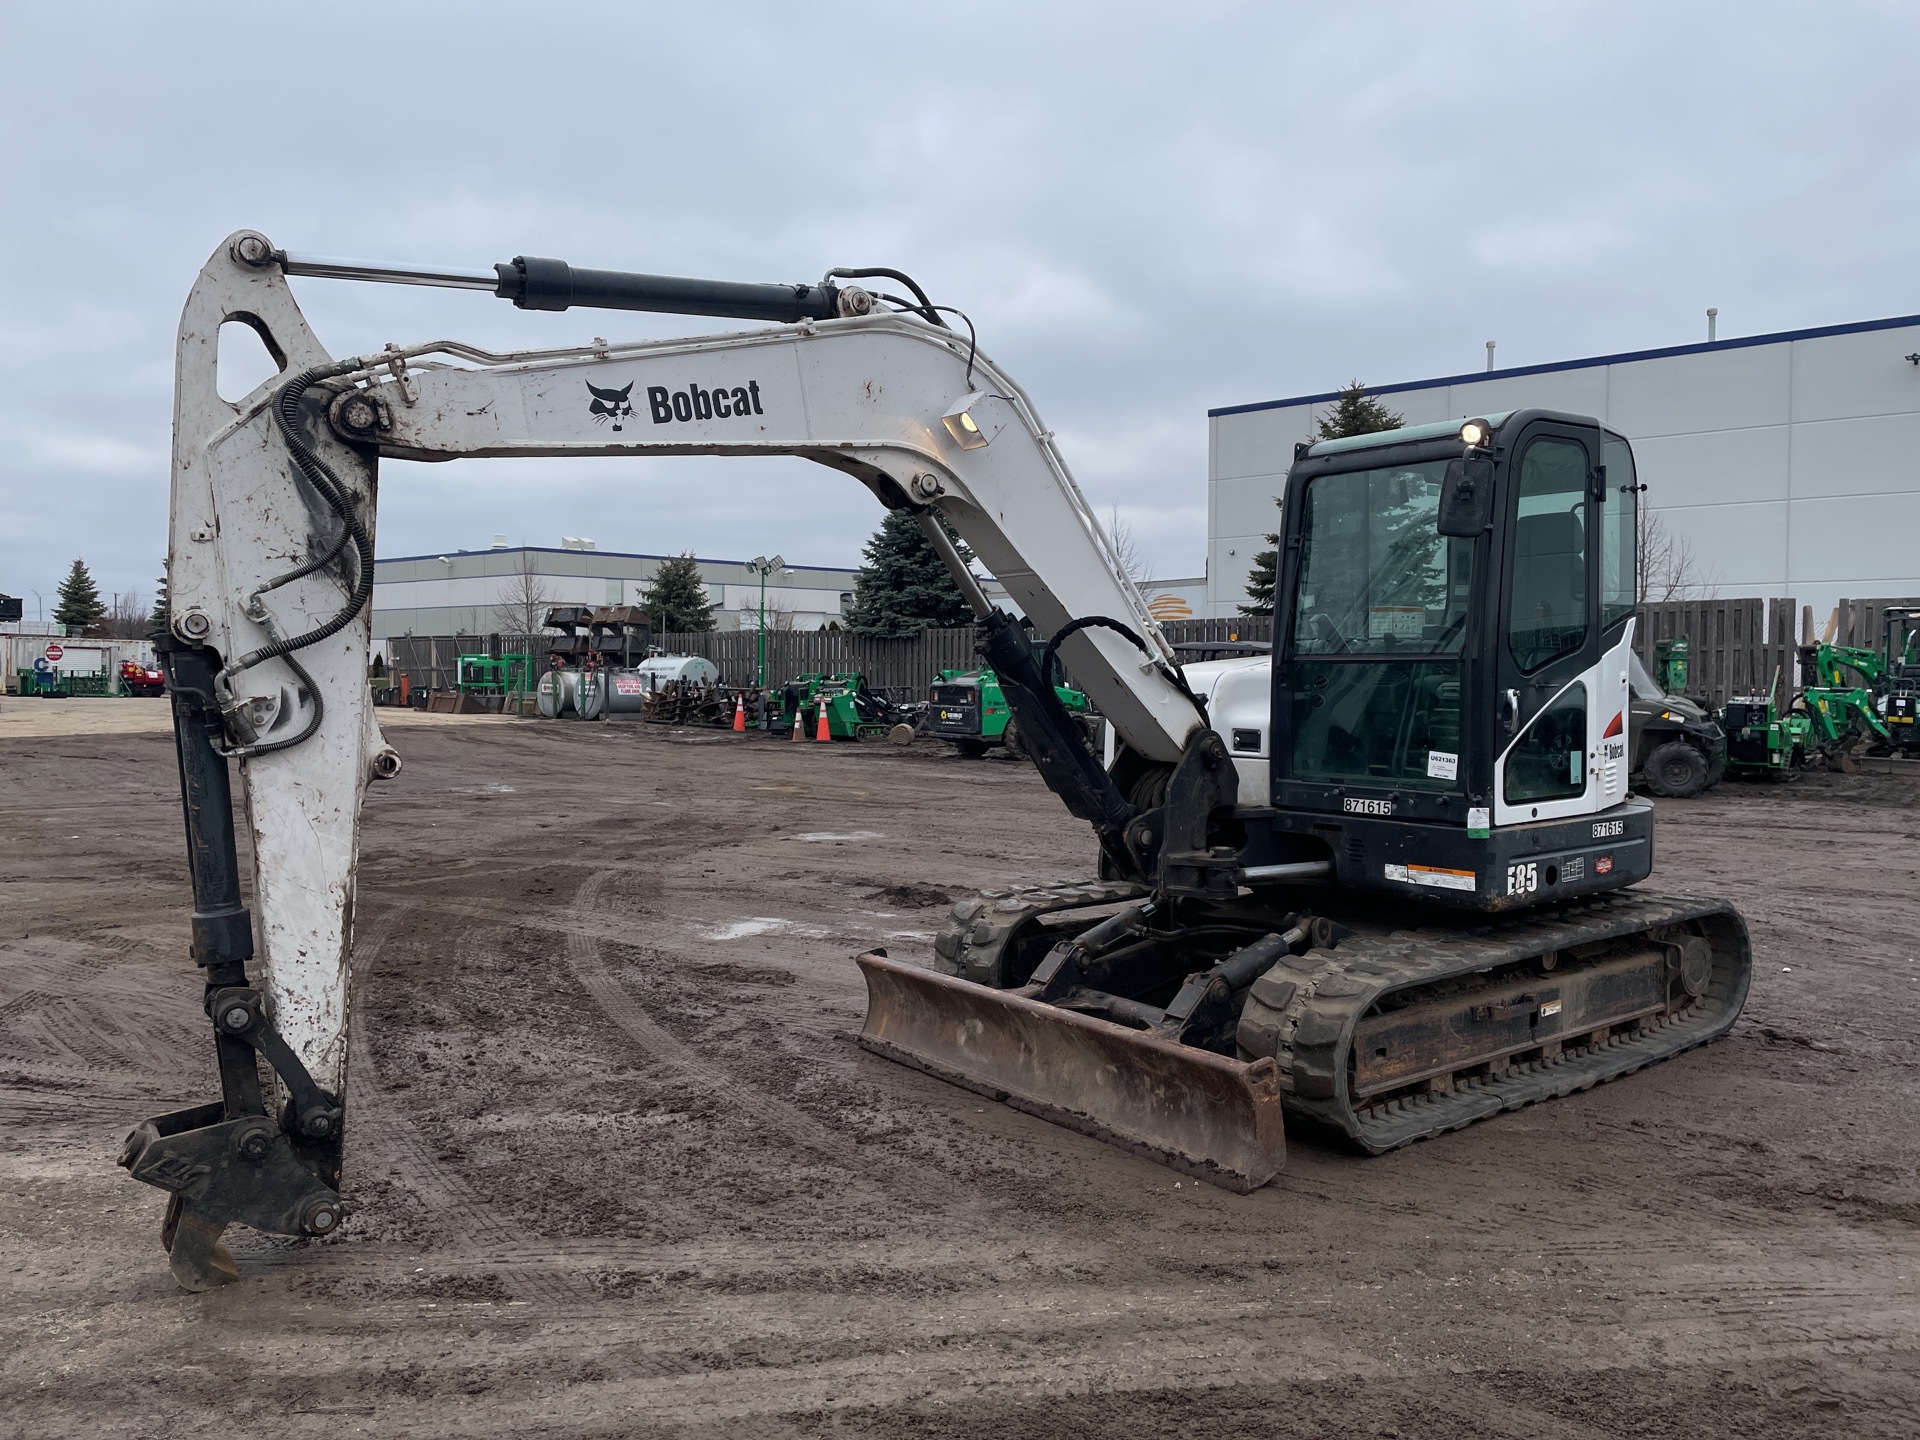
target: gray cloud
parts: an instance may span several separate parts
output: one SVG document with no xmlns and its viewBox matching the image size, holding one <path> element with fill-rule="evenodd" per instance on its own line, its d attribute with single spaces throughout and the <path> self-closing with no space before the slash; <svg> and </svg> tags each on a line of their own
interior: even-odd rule
<svg viewBox="0 0 1920 1440">
<path fill-rule="evenodd" d="M 1207 406 L 1479 368 L 1489 337 L 1509 365 L 1699 339 L 1709 303 L 1729 335 L 1909 312 L 1915 305 L 1920 176 L 1908 113 L 1920 19 L 1907 5 L 1017 5 L 413 5 L 347 9 L 11 4 L 0 16 L 4 310 L 0 315 L 0 590 L 50 592 L 75 553 L 89 559 L 104 589 L 150 588 L 164 550 L 172 331 L 191 276 L 226 232 L 250 225 L 307 252 L 482 264 L 529 252 L 600 266 L 749 279 L 811 279 L 832 263 L 897 264 L 978 321 L 983 345 L 1034 394 L 1099 510 L 1117 505 L 1160 574 L 1197 572 L 1204 531 Z M 851 563 L 879 517 L 864 494 L 802 463 L 666 460 L 388 467 L 379 548 L 390 555 L 591 533 L 606 547 Z M 673 320 L 589 314 L 527 315 L 483 297 L 300 281 L 298 295 L 336 353 L 447 334 L 505 348 L 677 331 Z"/>
</svg>

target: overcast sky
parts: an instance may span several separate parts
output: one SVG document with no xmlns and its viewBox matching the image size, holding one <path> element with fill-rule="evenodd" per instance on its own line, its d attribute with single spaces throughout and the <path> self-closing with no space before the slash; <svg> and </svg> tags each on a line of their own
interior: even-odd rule
<svg viewBox="0 0 1920 1440">
<path fill-rule="evenodd" d="M 219 5 L 7 1 L 0 9 L 0 287 L 0 590 L 45 602 L 75 555 L 87 559 L 103 590 L 151 590 L 165 551 L 172 334 L 193 275 L 226 234 L 253 226 L 292 251 L 481 266 L 527 252 L 597 267 L 749 280 L 815 280 L 829 265 L 891 264 L 976 318 L 983 348 L 1028 388 L 1100 512 L 1117 505 L 1158 576 L 1197 574 L 1203 562 L 1207 407 L 1482 368 L 1489 337 L 1503 367 L 1704 339 L 1704 307 L 1718 305 L 1722 337 L 1920 312 L 1920 158 L 1914 106 L 1920 4 L 1213 4 L 896 3 Z M 602 548 L 851 565 L 881 514 L 851 481 L 800 462 L 670 459 L 385 466 L 378 549 L 393 556 L 592 535 Z M 445 335 L 503 348 L 682 332 L 688 321 L 590 312 L 532 316 L 483 295 L 295 280 L 299 301 L 335 355 Z"/>
</svg>

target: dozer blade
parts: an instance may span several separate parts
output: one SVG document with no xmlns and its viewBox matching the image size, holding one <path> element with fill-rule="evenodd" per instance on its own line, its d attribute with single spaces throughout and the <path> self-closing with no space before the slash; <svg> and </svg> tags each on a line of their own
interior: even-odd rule
<svg viewBox="0 0 1920 1440">
<path fill-rule="evenodd" d="M 869 1007 L 859 1042 L 863 1047 L 1032 1114 L 1155 1159 L 1229 1190 L 1244 1194 L 1268 1182 L 1283 1165 L 1285 1149 L 1278 1067 L 1270 1057 L 1246 1063 L 1082 1014 L 868 953 L 856 957 L 868 985 Z"/>
</svg>

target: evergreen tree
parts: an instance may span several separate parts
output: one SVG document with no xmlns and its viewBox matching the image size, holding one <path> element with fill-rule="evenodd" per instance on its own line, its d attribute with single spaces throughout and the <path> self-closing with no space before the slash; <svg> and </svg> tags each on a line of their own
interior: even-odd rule
<svg viewBox="0 0 1920 1440">
<path fill-rule="evenodd" d="M 651 580 L 642 598 L 642 604 L 661 632 L 706 632 L 715 629 L 713 612 L 716 607 L 707 595 L 693 553 L 686 553 L 663 560 Z"/>
<path fill-rule="evenodd" d="M 1316 440 L 1330 440 L 1380 432 L 1401 427 L 1405 418 L 1401 415 L 1390 411 L 1379 401 L 1367 395 L 1364 383 L 1356 379 L 1341 390 L 1334 407 L 1318 420 Z"/>
<path fill-rule="evenodd" d="M 892 638 L 913 637 L 928 628 L 965 626 L 974 622 L 973 611 L 910 511 L 890 511 L 863 551 L 865 563 L 856 574 L 854 597 L 847 614 L 847 628 L 854 634 Z M 953 536 L 962 558 L 971 561 L 971 552 Z"/>
<path fill-rule="evenodd" d="M 106 617 L 107 609 L 83 560 L 77 558 L 57 591 L 57 603 L 53 618 L 71 634 L 85 635 L 96 629 Z"/>
<path fill-rule="evenodd" d="M 157 580 L 156 598 L 149 619 L 149 629 L 153 632 L 164 633 L 168 629 L 170 622 L 170 589 L 168 576 L 164 573 Z"/>
<path fill-rule="evenodd" d="M 1273 615 L 1275 606 L 1276 565 L 1279 540 L 1278 534 L 1268 534 L 1265 538 L 1273 548 L 1256 553 L 1245 589 L 1251 603 L 1239 605 L 1238 610 L 1241 615 L 1252 616 Z"/>
<path fill-rule="evenodd" d="M 1317 442 L 1375 433 L 1398 428 L 1404 423 L 1403 415 L 1388 410 L 1384 404 L 1368 395 L 1363 382 L 1356 379 L 1341 390 L 1335 405 L 1317 421 L 1317 434 L 1309 438 Z M 1269 615 L 1274 614 L 1278 534 L 1269 534 L 1264 538 L 1276 548 L 1256 553 L 1245 590 L 1252 602 L 1238 607 L 1242 615 Z"/>
</svg>

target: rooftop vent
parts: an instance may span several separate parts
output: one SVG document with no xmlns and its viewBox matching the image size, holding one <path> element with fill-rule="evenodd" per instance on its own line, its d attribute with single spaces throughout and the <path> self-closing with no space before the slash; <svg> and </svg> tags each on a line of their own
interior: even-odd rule
<svg viewBox="0 0 1920 1440">
<path fill-rule="evenodd" d="M 497 533 L 493 536 L 491 548 L 495 550 L 503 550 L 509 548 L 508 543 L 508 537 L 504 534 Z"/>
</svg>

